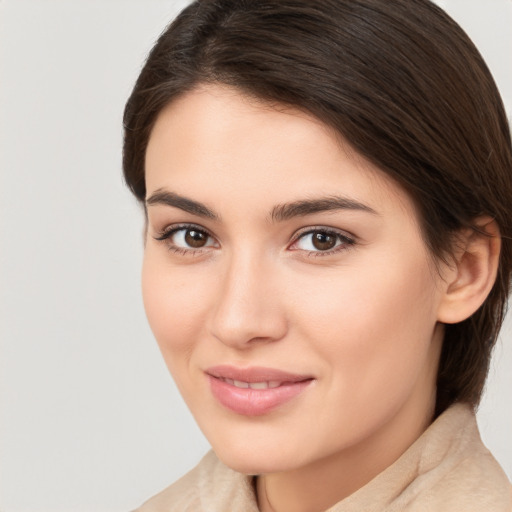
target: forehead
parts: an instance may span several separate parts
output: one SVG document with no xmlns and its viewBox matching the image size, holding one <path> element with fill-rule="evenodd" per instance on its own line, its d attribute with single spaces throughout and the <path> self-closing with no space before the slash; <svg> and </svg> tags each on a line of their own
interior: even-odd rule
<svg viewBox="0 0 512 512">
<path fill-rule="evenodd" d="M 248 197 L 257 198 L 259 206 L 281 203 L 306 196 L 343 194 L 360 201 L 370 201 L 385 209 L 390 206 L 401 208 L 407 216 L 415 213 L 414 205 L 406 192 L 390 177 L 355 151 L 337 132 L 310 114 L 288 106 L 272 104 L 244 95 L 237 90 L 226 86 L 210 85 L 199 87 L 183 95 L 165 107 L 159 115 L 150 137 L 146 154 L 146 182 L 148 195 L 163 187 L 207 202 L 237 200 L 247 201 Z"/>
</svg>

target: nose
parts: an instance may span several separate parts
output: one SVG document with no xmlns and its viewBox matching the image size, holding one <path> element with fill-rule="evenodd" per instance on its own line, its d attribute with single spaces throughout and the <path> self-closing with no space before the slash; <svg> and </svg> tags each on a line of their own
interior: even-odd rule
<svg viewBox="0 0 512 512">
<path fill-rule="evenodd" d="M 239 349 L 245 349 L 251 347 L 256 343 L 277 341 L 285 336 L 288 327 L 281 294 L 276 281 L 271 278 L 276 273 L 272 269 L 272 263 L 265 263 L 264 259 L 248 253 L 231 258 L 226 264 L 223 274 L 219 279 L 215 296 L 215 304 L 212 310 L 210 330 L 212 335 L 226 345 Z"/>
</svg>

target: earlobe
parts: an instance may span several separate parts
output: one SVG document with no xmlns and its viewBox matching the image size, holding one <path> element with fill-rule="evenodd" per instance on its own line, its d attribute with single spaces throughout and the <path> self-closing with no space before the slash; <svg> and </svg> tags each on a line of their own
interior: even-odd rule
<svg viewBox="0 0 512 512">
<path fill-rule="evenodd" d="M 478 229 L 472 229 L 460 234 L 459 242 L 453 256 L 453 264 L 447 273 L 446 288 L 438 310 L 438 321 L 449 324 L 461 322 L 473 314 L 483 303 L 492 289 L 497 273 L 501 243 L 499 228 L 496 222 L 490 217 L 477 218 L 474 224 Z"/>
</svg>

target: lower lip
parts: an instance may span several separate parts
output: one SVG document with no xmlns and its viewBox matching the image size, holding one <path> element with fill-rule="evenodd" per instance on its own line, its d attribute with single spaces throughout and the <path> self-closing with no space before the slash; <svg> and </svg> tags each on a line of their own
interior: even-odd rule
<svg viewBox="0 0 512 512">
<path fill-rule="evenodd" d="M 305 381 L 285 383 L 275 388 L 261 389 L 239 388 L 224 381 L 208 375 L 212 392 L 215 398 L 225 407 L 238 414 L 249 416 L 258 416 L 268 413 L 296 397 L 306 389 L 313 380 L 305 380 Z"/>
</svg>

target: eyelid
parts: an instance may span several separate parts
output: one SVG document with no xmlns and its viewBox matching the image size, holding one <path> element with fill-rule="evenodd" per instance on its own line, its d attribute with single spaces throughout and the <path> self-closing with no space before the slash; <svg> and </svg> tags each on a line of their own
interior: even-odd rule
<svg viewBox="0 0 512 512">
<path fill-rule="evenodd" d="M 200 225 L 192 223 L 179 223 L 177 224 L 172 224 L 168 226 L 161 230 L 158 230 L 156 236 L 153 235 L 153 238 L 158 241 L 162 241 L 167 239 L 175 233 L 181 230 L 186 229 L 194 229 L 203 232 L 213 239 L 215 239 L 214 235 L 210 231 L 204 227 Z"/>
<path fill-rule="evenodd" d="M 330 234 L 338 235 L 341 237 L 354 242 L 356 241 L 356 237 L 352 234 L 346 231 L 341 229 L 323 225 L 315 225 L 302 228 L 296 231 L 292 237 L 293 243 L 297 240 L 302 236 L 316 232 L 324 232 Z"/>
</svg>

